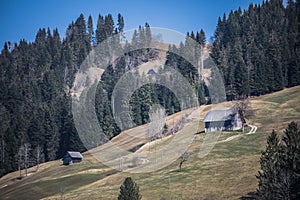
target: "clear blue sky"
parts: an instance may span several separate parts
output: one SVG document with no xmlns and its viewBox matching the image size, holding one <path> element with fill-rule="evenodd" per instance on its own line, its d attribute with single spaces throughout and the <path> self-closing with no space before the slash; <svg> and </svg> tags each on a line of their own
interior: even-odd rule
<svg viewBox="0 0 300 200">
<path fill-rule="evenodd" d="M 116 23 L 118 12 L 123 15 L 125 23 L 125 30 L 133 29 L 147 22 L 153 27 L 159 27 L 171 29 L 178 31 L 184 34 L 189 31 L 198 31 L 203 27 L 208 39 L 213 35 L 216 25 L 218 17 L 223 15 L 223 13 L 229 13 L 231 9 L 236 10 L 239 6 L 243 9 L 247 8 L 250 2 L 254 3 L 262 3 L 262 0 L 147 0 L 149 1 L 141 0 L 50 0 L 46 1 L 36 0 L 0 0 L 0 17 L 1 21 L 0 36 L 0 48 L 1 50 L 5 41 L 18 42 L 21 38 L 29 41 L 33 41 L 39 28 L 45 28 L 50 27 L 52 30 L 58 27 L 61 37 L 64 37 L 67 26 L 73 21 L 83 12 L 86 20 L 91 14 L 95 26 L 99 12 L 102 15 L 112 14 Z"/>
</svg>

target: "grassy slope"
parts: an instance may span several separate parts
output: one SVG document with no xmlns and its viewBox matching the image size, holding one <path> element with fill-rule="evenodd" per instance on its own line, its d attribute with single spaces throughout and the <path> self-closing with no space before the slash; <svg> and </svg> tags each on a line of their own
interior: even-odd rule
<svg viewBox="0 0 300 200">
<path fill-rule="evenodd" d="M 300 107 L 299 103 L 300 95 L 300 86 L 275 93 L 251 99 L 251 104 L 255 112 L 255 116 L 249 119 L 250 123 L 258 126 L 258 130 L 256 134 L 244 136 L 226 143 L 220 143 L 216 145 L 209 155 L 201 159 L 198 158 L 197 154 L 201 145 L 201 135 L 197 135 L 189 150 L 192 154 L 191 159 L 185 164 L 182 172 L 178 172 L 178 161 L 164 169 L 152 173 L 142 174 L 135 174 L 121 173 L 106 167 L 99 163 L 92 157 L 86 154 L 82 163 L 66 167 L 61 165 L 61 161 L 55 161 L 43 164 L 37 173 L 34 172 L 35 168 L 30 169 L 33 174 L 20 180 L 16 180 L 18 173 L 16 172 L 6 175 L 0 179 L 0 195 L 1 199 L 38 199 L 42 198 L 51 199 L 58 199 L 63 192 L 65 199 L 116 199 L 119 191 L 119 187 L 126 176 L 132 176 L 140 186 L 140 190 L 144 199 L 159 199 L 162 197 L 169 199 L 174 199 L 178 197 L 181 199 L 236 199 L 243 195 L 255 190 L 257 183 L 255 176 L 259 168 L 259 162 L 260 152 L 264 149 L 267 136 L 273 128 L 281 132 L 291 120 L 300 121 Z M 115 138 L 114 141 L 121 144 L 123 148 L 130 149 L 134 146 L 136 141 L 131 138 L 126 139 L 126 135 L 122 134 L 119 138 Z M 145 127 L 138 127 L 130 131 L 134 133 L 142 133 Z M 210 109 L 210 106 L 201 107 L 202 111 L 200 118 Z M 229 106 L 233 103 L 228 101 L 225 105 Z M 172 123 L 172 117 L 170 117 L 168 123 Z M 221 135 L 223 140 L 228 135 Z M 164 145 L 164 141 L 159 145 Z M 199 128 L 203 128 L 202 124 Z"/>
</svg>

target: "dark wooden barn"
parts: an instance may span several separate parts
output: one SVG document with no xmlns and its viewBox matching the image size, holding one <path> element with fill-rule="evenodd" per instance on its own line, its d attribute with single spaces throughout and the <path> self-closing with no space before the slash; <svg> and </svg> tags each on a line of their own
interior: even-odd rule
<svg viewBox="0 0 300 200">
<path fill-rule="evenodd" d="M 62 160 L 63 160 L 63 165 L 68 165 L 74 163 L 81 162 L 83 157 L 81 153 L 80 152 L 68 151 L 67 152 L 65 156 L 64 156 Z"/>
</svg>

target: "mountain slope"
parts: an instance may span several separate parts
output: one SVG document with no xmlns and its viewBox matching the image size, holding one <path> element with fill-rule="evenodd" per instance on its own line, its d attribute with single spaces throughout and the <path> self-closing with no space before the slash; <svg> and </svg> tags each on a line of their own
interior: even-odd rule
<svg viewBox="0 0 300 200">
<path fill-rule="evenodd" d="M 257 181 L 255 177 L 259 168 L 259 161 L 261 150 L 265 149 L 266 138 L 272 129 L 282 132 L 282 131 L 290 121 L 300 121 L 300 107 L 298 100 L 300 97 L 300 86 L 274 93 L 251 99 L 251 105 L 256 114 L 248 120 L 248 123 L 258 126 L 258 131 L 254 134 L 243 136 L 231 141 L 217 144 L 207 157 L 199 159 L 197 156 L 203 140 L 203 134 L 196 134 L 193 142 L 188 151 L 191 152 L 191 157 L 188 162 L 184 163 L 182 172 L 178 172 L 178 161 L 163 169 L 155 172 L 143 174 L 136 174 L 122 173 L 104 166 L 87 153 L 84 154 L 84 162 L 68 166 L 61 166 L 61 161 L 54 161 L 42 164 L 38 172 L 34 172 L 35 168 L 29 170 L 31 174 L 21 180 L 17 180 L 18 172 L 11 173 L 5 176 L 0 179 L 0 196 L 4 199 L 57 199 L 62 196 L 66 199 L 116 199 L 119 191 L 119 188 L 125 177 L 130 176 L 134 178 L 139 185 L 144 199 L 178 198 L 185 199 L 222 199 L 226 198 L 233 199 L 237 199 L 243 195 L 255 190 L 257 186 Z M 131 149 L 132 147 L 131 138 L 127 139 L 123 133 L 114 139 L 116 143 L 121 142 L 124 148 Z M 202 111 L 199 116 L 200 119 L 211 109 L 212 105 L 199 107 Z M 231 107 L 235 102 L 226 102 L 215 106 Z M 141 134 L 146 125 L 130 130 Z M 222 134 L 220 139 L 226 138 L 236 133 Z M 203 125 L 201 122 L 199 131 L 203 130 Z M 163 143 L 157 145 L 164 145 L 164 141 Z M 179 112 L 176 116 L 180 116 Z"/>
</svg>

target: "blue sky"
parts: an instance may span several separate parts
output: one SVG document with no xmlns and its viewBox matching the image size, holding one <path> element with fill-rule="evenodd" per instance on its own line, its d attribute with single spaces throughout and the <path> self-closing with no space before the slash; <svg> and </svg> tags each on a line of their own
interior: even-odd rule
<svg viewBox="0 0 300 200">
<path fill-rule="evenodd" d="M 223 13 L 229 13 L 231 9 L 236 10 L 239 6 L 243 9 L 246 9 L 250 3 L 262 3 L 262 0 L 188 0 L 150 0 L 146 1 L 142 0 L 50 0 L 46 1 L 36 0 L 0 0 L 0 12 L 1 26 L 0 33 L 0 48 L 2 48 L 5 41 L 18 42 L 21 38 L 29 41 L 33 41 L 39 28 L 45 28 L 50 27 L 52 30 L 58 27 L 61 37 L 64 37 L 67 26 L 73 21 L 83 12 L 86 20 L 91 14 L 95 26 L 99 14 L 103 15 L 112 14 L 116 23 L 118 12 L 123 15 L 125 23 L 125 30 L 133 29 L 147 22 L 153 27 L 161 27 L 175 30 L 184 34 L 189 31 L 198 31 L 203 27 L 208 39 L 213 35 L 216 25 L 218 17 L 223 15 Z"/>
</svg>

